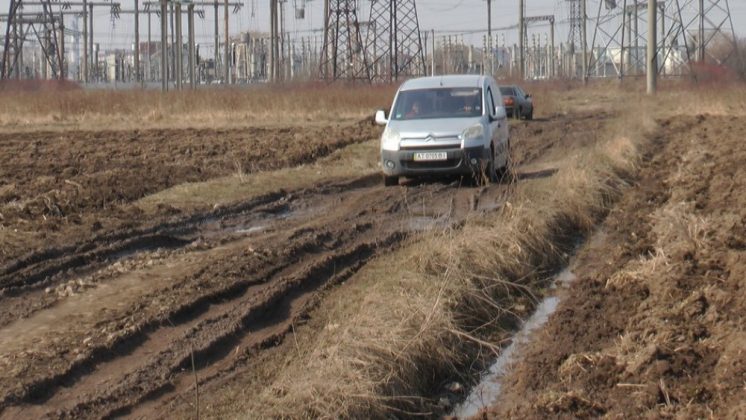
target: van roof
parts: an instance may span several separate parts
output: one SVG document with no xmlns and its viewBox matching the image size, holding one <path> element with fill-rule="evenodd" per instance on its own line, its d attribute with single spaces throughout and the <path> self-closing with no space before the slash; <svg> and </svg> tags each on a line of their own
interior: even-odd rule
<svg viewBox="0 0 746 420">
<path fill-rule="evenodd" d="M 444 75 L 442 76 L 434 76 L 411 79 L 403 83 L 399 90 L 413 90 L 439 88 L 472 87 L 482 87 L 485 77 L 481 75 Z"/>
</svg>

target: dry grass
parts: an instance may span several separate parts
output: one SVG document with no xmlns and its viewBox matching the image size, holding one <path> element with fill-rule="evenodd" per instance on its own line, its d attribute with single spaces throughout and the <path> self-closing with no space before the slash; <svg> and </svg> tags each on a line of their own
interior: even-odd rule
<svg viewBox="0 0 746 420">
<path fill-rule="evenodd" d="M 395 88 L 391 86 L 375 86 L 310 85 L 260 86 L 242 89 L 208 89 L 193 91 L 160 93 L 156 91 L 133 90 L 121 91 L 85 91 L 81 90 L 28 92 L 20 91 L 4 91 L 0 96 L 0 129 L 38 129 L 40 125 L 52 128 L 116 128 L 188 126 L 192 127 L 213 126 L 281 125 L 337 122 L 347 120 L 356 120 L 372 115 L 375 109 L 389 106 Z"/>
<path fill-rule="evenodd" d="M 235 171 L 231 176 L 217 178 L 202 182 L 184 183 L 140 199 L 135 204 L 146 212 L 155 211 L 159 205 L 166 205 L 188 212 L 232 203 L 242 200 L 249 200 L 256 197 L 283 189 L 292 191 L 311 187 L 322 182 L 342 181 L 377 173 L 378 139 L 363 143 L 355 144 L 342 148 L 312 164 L 270 171 L 262 171 L 247 173 L 238 160 L 234 163 Z"/>
<path fill-rule="evenodd" d="M 202 89 L 195 91 L 161 93 L 157 91 L 133 90 L 83 90 L 77 89 L 28 91 L 24 90 L 0 89 L 0 130 L 19 130 L 83 128 L 87 129 L 147 127 L 222 127 L 257 125 L 269 126 L 323 123 L 357 120 L 371 116 L 374 110 L 389 107 L 396 87 L 388 85 L 351 85 L 299 84 L 279 86 L 275 85 L 257 86 L 240 89 Z M 615 80 L 594 80 L 588 89 L 577 89 L 581 85 L 576 81 L 527 82 L 522 85 L 533 95 L 539 117 L 576 110 L 601 110 L 622 96 L 631 92 L 640 93 L 644 88 L 640 80 L 632 79 L 621 84 Z M 746 115 L 746 85 L 709 83 L 693 84 L 688 80 L 668 80 L 661 83 L 661 105 L 665 104 L 671 114 L 696 113 Z"/>
<path fill-rule="evenodd" d="M 461 228 L 435 233 L 407 246 L 400 251 L 372 262 L 346 286 L 333 292 L 318 313 L 327 328 L 301 338 L 302 344 L 272 386 L 247 401 L 237 409 L 257 417 L 327 418 L 348 417 L 384 418 L 393 415 L 430 415 L 439 412 L 435 402 L 422 397 L 435 394 L 445 379 L 462 377 L 471 363 L 499 349 L 489 339 L 513 328 L 517 318 L 513 313 L 517 302 L 535 302 L 556 270 L 564 264 L 578 239 L 589 233 L 619 195 L 627 176 L 634 168 L 638 154 L 636 144 L 646 124 L 637 124 L 642 118 L 634 117 L 624 121 L 626 135 L 613 134 L 590 149 L 576 151 L 563 161 L 555 177 L 527 181 L 519 185 L 508 203 L 498 213 L 470 220 Z"/>
</svg>

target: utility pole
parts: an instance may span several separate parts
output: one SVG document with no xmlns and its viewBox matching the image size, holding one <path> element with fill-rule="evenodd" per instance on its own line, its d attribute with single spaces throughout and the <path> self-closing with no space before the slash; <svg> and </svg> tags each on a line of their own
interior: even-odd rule
<svg viewBox="0 0 746 420">
<path fill-rule="evenodd" d="M 93 34 L 94 30 L 93 21 L 93 4 L 88 5 L 89 8 L 88 13 L 89 21 L 89 29 L 88 33 L 89 37 L 89 57 L 91 61 L 91 65 L 89 71 L 93 71 L 93 79 L 97 78 L 96 69 L 97 67 L 96 58 L 93 53 L 94 44 L 93 43 Z"/>
<path fill-rule="evenodd" d="M 549 59 L 550 65 L 550 77 L 554 78 L 556 75 L 556 65 L 555 60 L 556 62 L 555 41 L 555 20 L 553 17 L 550 21 L 550 55 Z"/>
<path fill-rule="evenodd" d="M 324 31 L 323 44 L 324 46 L 328 45 L 329 24 L 330 12 L 330 7 L 329 0 L 324 0 Z M 320 62 L 324 63 L 328 62 L 328 56 L 330 51 L 324 47 L 323 52 L 327 55 L 320 58 Z M 321 70 L 322 75 L 326 75 L 330 73 L 328 67 Z M 375 28 L 376 35 L 378 31 L 378 28 Z"/>
<path fill-rule="evenodd" d="M 146 77 L 148 81 L 152 81 L 153 78 L 152 73 L 152 59 L 151 55 L 152 53 L 151 30 L 151 14 L 148 9 L 148 43 L 147 64 L 147 68 Z"/>
<path fill-rule="evenodd" d="M 285 66 L 286 62 L 285 57 L 285 4 L 283 1 L 277 0 L 277 46 L 277 70 L 280 75 L 280 80 L 287 80 L 287 75 L 285 71 Z"/>
<path fill-rule="evenodd" d="M 190 3 L 188 6 L 188 42 L 189 46 L 188 51 L 189 57 L 188 57 L 190 87 L 193 91 L 196 87 L 195 78 L 195 36 L 194 13 L 194 4 Z"/>
<path fill-rule="evenodd" d="M 704 64 L 705 58 L 705 35 L 704 31 L 705 19 L 705 15 L 704 0 L 699 0 L 699 7 L 698 20 L 699 24 L 698 33 L 698 61 Z"/>
<path fill-rule="evenodd" d="M 665 76 L 666 72 L 665 57 L 667 57 L 667 50 L 666 46 L 667 38 L 666 28 L 665 13 L 665 4 L 658 6 L 660 7 L 661 29 L 660 38 L 662 42 L 661 56 L 664 58 L 661 68 L 663 76 Z"/>
<path fill-rule="evenodd" d="M 634 64 L 633 71 L 635 75 L 639 75 L 640 67 L 639 40 L 639 7 L 637 3 L 636 2 L 633 13 L 634 19 L 633 25 L 634 35 Z"/>
<path fill-rule="evenodd" d="M 60 21 L 59 30 L 59 52 L 58 50 L 59 55 L 62 59 L 59 62 L 59 79 L 64 80 L 66 75 L 65 66 L 65 46 L 64 23 L 64 16 L 61 12 L 59 16 Z"/>
<path fill-rule="evenodd" d="M 89 83 L 89 69 L 88 46 L 88 26 L 87 11 L 88 9 L 87 4 L 87 0 L 83 0 L 83 13 L 82 17 L 83 21 L 83 38 L 84 40 L 82 65 L 83 69 L 83 76 L 82 78 L 84 83 Z"/>
<path fill-rule="evenodd" d="M 182 35 L 182 16 L 181 3 L 176 1 L 175 6 L 175 36 L 173 42 L 175 45 L 175 61 L 174 70 L 175 86 L 176 90 L 182 90 L 182 77 L 183 73 L 182 71 L 183 61 L 182 52 L 183 48 Z"/>
<path fill-rule="evenodd" d="M 519 0 L 519 57 L 518 64 L 519 80 L 523 80 L 525 76 L 524 37 L 525 32 L 524 23 L 524 0 Z"/>
<path fill-rule="evenodd" d="M 134 0 L 135 5 L 134 10 L 134 20 L 135 42 L 134 58 L 135 78 L 136 83 L 141 81 L 140 72 L 140 56 L 139 25 L 139 0 Z"/>
<path fill-rule="evenodd" d="M 392 60 L 391 66 L 393 78 L 388 81 L 398 81 L 400 68 L 399 63 L 399 54 L 400 56 L 399 48 L 398 21 L 397 4 L 397 0 L 391 0 L 390 3 L 391 18 L 389 22 L 391 30 L 390 43 L 391 41 L 391 52 L 390 56 Z"/>
<path fill-rule="evenodd" d="M 627 0 L 624 0 L 622 7 L 622 37 L 621 50 L 622 54 L 619 58 L 619 80 L 620 82 L 624 80 L 624 32 L 627 28 Z"/>
<path fill-rule="evenodd" d="M 156 79 L 153 74 L 152 65 L 152 26 L 151 15 L 160 12 L 149 8 L 154 5 L 159 6 L 160 3 L 149 1 L 141 3 L 146 7 L 142 10 L 138 9 L 140 5 L 139 0 L 135 0 L 135 9 L 131 10 L 119 9 L 118 14 L 133 14 L 135 17 L 135 33 L 134 68 L 134 80 L 144 86 L 147 81 L 152 81 Z M 144 66 L 142 60 L 143 52 L 141 48 L 141 44 L 139 18 L 143 12 L 147 17 L 147 57 Z"/>
<path fill-rule="evenodd" d="M 657 30 L 656 26 L 657 20 L 657 0 L 648 0 L 648 28 L 647 51 L 647 95 L 653 95 L 656 93 L 657 85 L 657 71 L 658 71 L 656 54 L 657 44 Z"/>
<path fill-rule="evenodd" d="M 277 62 L 276 51 L 277 41 L 276 36 L 277 28 L 277 4 L 276 0 L 270 0 L 270 68 L 271 80 L 275 82 L 278 80 L 277 75 Z"/>
<path fill-rule="evenodd" d="M 48 50 L 50 42 L 49 41 L 49 33 L 47 29 L 48 28 L 44 28 L 43 36 L 42 40 L 44 44 L 43 50 L 46 51 Z M 43 60 L 41 63 L 42 67 L 41 69 L 42 79 L 46 80 L 48 76 L 47 75 L 47 70 L 49 66 L 47 61 Z"/>
<path fill-rule="evenodd" d="M 167 0 L 160 0 L 161 10 L 160 18 L 161 20 L 161 61 L 160 65 L 161 75 L 161 83 L 162 91 L 165 92 L 168 90 L 168 74 L 167 70 L 168 64 L 168 55 L 167 51 L 168 47 L 167 35 L 168 27 L 168 15 Z"/>
<path fill-rule="evenodd" d="M 214 78 L 218 80 L 218 68 L 219 70 L 218 64 L 220 60 L 219 47 L 219 5 L 218 0 L 215 0 L 214 5 Z"/>
<path fill-rule="evenodd" d="M 229 29 L 229 0 L 224 0 L 224 27 L 225 33 L 224 40 L 225 38 L 224 55 L 224 79 L 226 84 L 231 84 L 230 75 L 231 66 L 230 59 L 230 52 Z"/>
<path fill-rule="evenodd" d="M 492 8 L 491 6 L 492 0 L 487 0 L 488 12 L 488 37 L 487 48 L 489 52 L 490 56 L 490 75 L 494 75 L 494 68 L 492 58 L 493 51 L 492 50 L 492 11 L 491 13 Z"/>
<path fill-rule="evenodd" d="M 587 0 L 581 0 L 582 32 L 582 49 L 583 47 L 582 55 L 583 65 L 582 63 L 583 79 L 584 83 L 588 83 L 588 70 L 587 31 Z"/>
<path fill-rule="evenodd" d="M 168 77 L 169 81 L 175 81 L 176 50 L 175 23 L 175 15 L 174 11 L 175 5 L 173 0 L 169 0 L 169 12 L 170 34 L 170 39 L 169 66 L 168 71 L 169 75 Z"/>
<path fill-rule="evenodd" d="M 634 73 L 633 62 L 633 56 L 632 49 L 633 45 L 632 36 L 633 32 L 632 15 L 632 11 L 626 11 L 627 29 L 627 56 L 625 57 L 627 62 L 627 66 L 626 70 L 628 75 L 632 75 Z"/>
<path fill-rule="evenodd" d="M 432 31 L 431 29 L 432 40 L 431 42 L 432 46 L 431 67 L 431 76 L 435 76 L 436 70 L 435 68 L 436 64 L 435 56 L 436 46 L 435 33 L 434 28 Z"/>
<path fill-rule="evenodd" d="M 22 79 L 21 73 L 23 68 L 23 44 L 26 39 L 22 39 L 19 41 L 19 35 L 24 38 L 26 37 L 22 32 L 22 25 L 20 25 L 16 22 L 13 23 L 15 30 L 12 32 L 16 35 L 13 40 L 14 46 L 14 50 L 18 52 L 18 58 L 14 67 L 15 79 Z M 23 16 L 19 14 L 19 18 L 23 21 Z"/>
</svg>

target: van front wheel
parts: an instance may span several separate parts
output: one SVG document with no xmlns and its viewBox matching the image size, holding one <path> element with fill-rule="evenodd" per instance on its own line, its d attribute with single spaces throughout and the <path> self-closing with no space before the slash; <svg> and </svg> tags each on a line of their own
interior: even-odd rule
<svg viewBox="0 0 746 420">
<path fill-rule="evenodd" d="M 399 177 L 397 176 L 385 176 L 384 174 L 384 185 L 387 187 L 391 186 L 395 186 L 399 184 Z"/>
<path fill-rule="evenodd" d="M 491 183 L 496 183 L 498 180 L 497 167 L 496 169 L 494 146 L 490 146 L 490 153 L 491 157 L 487 167 L 487 177 Z"/>
</svg>

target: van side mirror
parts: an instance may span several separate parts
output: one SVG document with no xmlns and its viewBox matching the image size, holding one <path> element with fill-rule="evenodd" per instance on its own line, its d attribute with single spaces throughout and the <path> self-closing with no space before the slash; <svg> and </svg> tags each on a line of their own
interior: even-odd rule
<svg viewBox="0 0 746 420">
<path fill-rule="evenodd" d="M 381 125 L 385 125 L 388 123 L 388 119 L 386 118 L 385 111 L 383 110 L 377 110 L 375 116 L 375 120 L 376 124 Z"/>
<path fill-rule="evenodd" d="M 495 115 L 494 119 L 497 120 L 502 120 L 506 118 L 507 118 L 507 113 L 505 107 L 501 106 L 496 106 L 495 109 Z"/>
</svg>

